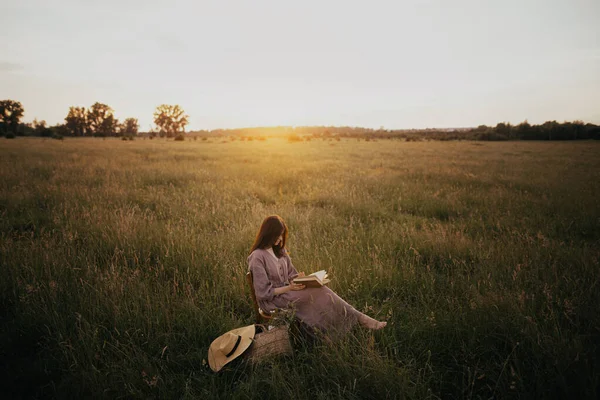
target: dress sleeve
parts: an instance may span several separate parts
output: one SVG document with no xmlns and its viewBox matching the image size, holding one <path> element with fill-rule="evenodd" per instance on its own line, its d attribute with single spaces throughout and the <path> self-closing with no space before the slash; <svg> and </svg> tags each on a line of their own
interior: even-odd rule
<svg viewBox="0 0 600 400">
<path fill-rule="evenodd" d="M 251 256 L 248 261 L 249 269 L 252 273 L 254 290 L 257 300 L 267 301 L 271 301 L 274 296 L 274 290 L 266 272 L 265 266 L 263 260 L 256 256 Z"/>
<path fill-rule="evenodd" d="M 299 275 L 296 269 L 292 263 L 291 258 L 286 253 L 286 260 L 288 264 L 288 274 L 289 272 L 288 278 L 290 281 L 295 278 Z"/>
</svg>

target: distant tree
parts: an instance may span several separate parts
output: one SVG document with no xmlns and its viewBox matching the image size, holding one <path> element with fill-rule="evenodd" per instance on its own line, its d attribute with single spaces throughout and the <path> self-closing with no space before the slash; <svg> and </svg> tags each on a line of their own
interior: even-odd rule
<svg viewBox="0 0 600 400">
<path fill-rule="evenodd" d="M 495 128 L 495 133 L 501 137 L 507 138 L 511 138 L 512 128 L 511 124 L 509 123 L 498 123 Z"/>
<path fill-rule="evenodd" d="M 46 128 L 47 124 L 45 120 L 37 121 L 39 120 L 35 119 L 32 122 L 32 126 L 33 128 L 36 132 L 45 128 Z"/>
<path fill-rule="evenodd" d="M 18 136 L 31 136 L 35 134 L 34 128 L 32 123 L 19 123 L 16 128 L 16 132 L 13 132 Z"/>
<path fill-rule="evenodd" d="M 526 120 L 516 126 L 515 129 L 516 134 L 517 138 L 522 139 L 533 139 L 533 131 L 532 127 L 528 122 L 527 120 Z"/>
<path fill-rule="evenodd" d="M 118 125 L 118 121 L 114 116 L 114 110 L 106 104 L 95 102 L 90 108 L 87 114 L 87 119 L 92 133 L 96 136 L 116 136 Z"/>
<path fill-rule="evenodd" d="M 124 122 L 122 123 L 120 127 L 120 131 L 121 135 L 125 135 L 132 136 L 137 135 L 139 127 L 138 119 L 134 118 L 126 118 Z"/>
<path fill-rule="evenodd" d="M 595 125 L 590 123 L 586 123 L 585 128 L 586 136 L 591 139 L 593 139 L 600 140 L 600 126 Z"/>
<path fill-rule="evenodd" d="M 576 140 L 579 139 L 589 139 L 589 135 L 588 137 L 585 127 L 585 123 L 581 120 L 577 120 L 573 122 L 571 126 L 572 130 L 572 138 Z"/>
<path fill-rule="evenodd" d="M 69 112 L 65 120 L 65 127 L 68 134 L 72 136 L 84 136 L 90 133 L 89 123 L 87 117 L 87 110 L 83 107 L 75 107 L 73 106 L 69 108 Z"/>
<path fill-rule="evenodd" d="M 180 132 L 185 132 L 185 127 L 188 123 L 189 116 L 185 114 L 184 110 L 178 105 L 168 105 L 164 104 L 157 107 L 154 116 L 154 123 L 158 126 L 160 130 L 159 132 L 161 136 L 173 137 Z"/>
<path fill-rule="evenodd" d="M 9 132 L 16 133 L 18 128 L 19 122 L 22 117 L 24 113 L 24 109 L 21 103 L 17 101 L 11 100 L 0 100 L 0 120 L 3 126 L 3 134 L 8 134 Z"/>
<path fill-rule="evenodd" d="M 35 135 L 38 136 L 47 137 L 52 136 L 52 131 L 47 125 L 46 121 L 44 120 L 39 121 L 35 118 L 32 123 L 32 128 Z"/>
<path fill-rule="evenodd" d="M 60 137 L 65 136 L 69 134 L 69 130 L 67 128 L 66 124 L 57 124 L 47 129 L 50 131 L 50 136 L 55 137 Z"/>
<path fill-rule="evenodd" d="M 539 127 L 542 134 L 544 136 L 539 139 L 556 140 L 562 139 L 560 137 L 560 124 L 556 120 L 552 121 L 547 121 Z"/>
</svg>

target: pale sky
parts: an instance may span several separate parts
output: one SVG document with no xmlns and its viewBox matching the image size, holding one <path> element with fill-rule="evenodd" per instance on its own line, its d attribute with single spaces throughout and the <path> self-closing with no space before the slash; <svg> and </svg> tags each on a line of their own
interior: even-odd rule
<svg viewBox="0 0 600 400">
<path fill-rule="evenodd" d="M 24 120 L 43 119 L 52 124 L 63 121 L 71 105 L 90 107 L 96 100 L 110 105 L 118 118 L 137 117 L 144 132 L 150 128 L 154 108 L 162 103 L 180 104 L 191 117 L 187 130 L 277 125 L 344 125 L 393 128 L 462 127 L 506 121 L 513 123 L 576 120 L 600 124 L 600 0 L 411 0 L 407 1 L 249 0 L 191 1 L 119 0 L 24 0 L 2 3 L 0 17 L 0 98 L 22 101 L 26 112 Z"/>
</svg>

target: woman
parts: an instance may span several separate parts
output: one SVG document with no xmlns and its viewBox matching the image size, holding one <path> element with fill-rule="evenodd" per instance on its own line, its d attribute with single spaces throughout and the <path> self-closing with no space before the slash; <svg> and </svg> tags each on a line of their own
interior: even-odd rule
<svg viewBox="0 0 600 400">
<path fill-rule="evenodd" d="M 292 279 L 301 276 L 305 273 L 298 273 L 285 249 L 288 230 L 282 218 L 276 215 L 265 218 L 257 235 L 248 258 L 248 265 L 253 277 L 255 294 L 260 308 L 265 311 L 271 311 L 277 308 L 284 309 L 294 308 L 296 317 L 313 329 L 329 333 L 347 331 L 357 322 L 364 327 L 376 330 L 385 327 L 387 323 L 378 321 L 360 312 L 348 304 L 329 288 L 325 286 L 317 288 L 307 288 L 303 285 L 293 283 Z"/>
</svg>

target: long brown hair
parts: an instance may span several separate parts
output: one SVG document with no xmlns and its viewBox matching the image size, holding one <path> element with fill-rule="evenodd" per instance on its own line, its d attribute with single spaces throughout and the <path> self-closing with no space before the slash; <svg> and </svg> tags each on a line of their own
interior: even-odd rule
<svg viewBox="0 0 600 400">
<path fill-rule="evenodd" d="M 266 218 L 262 223 L 250 252 L 251 253 L 257 249 L 265 249 L 269 247 L 272 247 L 274 253 L 279 259 L 284 253 L 288 231 L 286 224 L 280 216 L 276 215 L 273 215 Z M 278 245 L 274 245 L 280 234 L 282 237 L 282 242 Z"/>
</svg>

